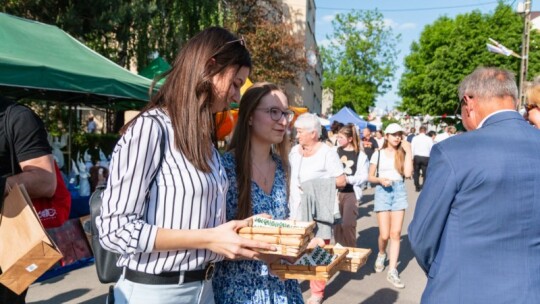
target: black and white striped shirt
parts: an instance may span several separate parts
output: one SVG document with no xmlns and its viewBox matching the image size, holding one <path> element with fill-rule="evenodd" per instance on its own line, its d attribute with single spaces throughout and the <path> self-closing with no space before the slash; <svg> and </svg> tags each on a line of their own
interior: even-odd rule
<svg viewBox="0 0 540 304">
<path fill-rule="evenodd" d="M 107 249 L 122 254 L 116 265 L 147 273 L 156 274 L 163 272 L 198 269 L 207 263 L 222 260 L 222 256 L 208 250 L 198 249 L 152 252 L 158 227 L 173 229 L 199 229 L 215 227 L 225 222 L 225 198 L 228 186 L 228 181 L 217 150 L 214 149 L 210 173 L 205 173 L 198 170 L 174 147 L 173 131 L 170 119 L 162 110 L 153 109 L 138 118 L 118 142 L 113 152 L 106 189 L 103 193 L 103 203 L 100 216 L 96 221 L 99 231 L 101 244 Z M 147 116 L 157 116 L 165 128 L 165 148 L 164 159 L 152 185 L 152 177 L 158 168 L 161 154 L 162 129 L 156 121 Z"/>
</svg>

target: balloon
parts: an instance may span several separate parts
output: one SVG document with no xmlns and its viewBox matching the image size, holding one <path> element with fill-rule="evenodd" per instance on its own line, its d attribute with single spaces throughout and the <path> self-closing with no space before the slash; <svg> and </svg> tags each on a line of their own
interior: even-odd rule
<svg viewBox="0 0 540 304">
<path fill-rule="evenodd" d="M 228 111 L 220 112 L 216 113 L 215 121 L 217 128 L 217 140 L 224 140 L 226 136 L 231 133 L 237 121 L 238 117 L 238 110 L 230 110 Z"/>
</svg>

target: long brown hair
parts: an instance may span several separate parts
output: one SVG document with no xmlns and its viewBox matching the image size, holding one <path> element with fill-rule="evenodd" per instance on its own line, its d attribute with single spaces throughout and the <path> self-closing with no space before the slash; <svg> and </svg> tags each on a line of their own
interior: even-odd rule
<svg viewBox="0 0 540 304">
<path fill-rule="evenodd" d="M 404 171 L 405 155 L 405 151 L 402 146 L 402 142 L 400 142 L 396 149 L 394 160 L 394 166 L 401 176 L 404 176 Z M 386 138 L 382 147 L 379 151 L 379 153 L 382 153 L 382 149 L 383 150 L 388 147 L 389 143 L 388 145 L 389 140 L 387 139 Z M 404 140 L 402 135 L 402 141 Z M 389 134 L 385 134 L 388 135 L 389 137 Z"/>
<path fill-rule="evenodd" d="M 238 196 L 238 210 L 237 219 L 244 219 L 252 215 L 251 186 L 251 172 L 252 161 L 250 152 L 252 144 L 251 139 L 252 129 L 249 123 L 254 111 L 259 105 L 263 97 L 269 94 L 273 91 L 283 91 L 273 83 L 264 82 L 262 83 L 256 83 L 245 92 L 240 101 L 238 120 L 235 127 L 234 132 L 227 150 L 229 151 L 234 150 L 236 166 L 237 182 L 239 195 Z M 272 149 L 271 153 L 276 154 L 281 158 L 283 169 L 286 175 L 286 185 L 289 185 L 288 178 L 288 170 L 289 166 L 288 159 L 288 153 L 290 149 L 288 133 L 286 133 L 282 142 L 274 145 Z M 289 192 L 287 188 L 287 197 Z"/>
<path fill-rule="evenodd" d="M 190 39 L 179 52 L 170 70 L 154 81 L 152 87 L 162 78 L 166 78 L 165 82 L 140 114 L 122 128 L 123 133 L 135 119 L 143 113 L 154 108 L 163 107 L 171 118 L 175 146 L 199 171 L 210 172 L 210 161 L 212 157 L 212 148 L 215 141 L 216 125 L 212 111 L 212 105 L 217 102 L 216 89 L 212 81 L 214 75 L 222 75 L 231 67 L 236 67 L 237 71 L 242 67 L 252 68 L 251 58 L 243 40 L 236 37 L 226 29 L 218 27 L 211 27 L 202 31 Z"/>
<path fill-rule="evenodd" d="M 358 154 L 361 149 L 361 145 L 359 143 L 359 136 L 357 132 L 356 127 L 354 124 L 348 124 L 346 125 L 345 125 L 339 129 L 338 134 L 342 134 L 347 138 L 352 138 L 352 142 L 351 143 L 353 147 L 354 152 Z"/>
</svg>

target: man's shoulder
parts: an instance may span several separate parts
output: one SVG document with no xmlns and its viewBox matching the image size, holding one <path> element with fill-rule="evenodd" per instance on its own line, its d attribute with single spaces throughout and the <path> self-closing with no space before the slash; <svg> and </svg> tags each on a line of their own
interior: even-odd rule
<svg viewBox="0 0 540 304">
<path fill-rule="evenodd" d="M 36 118 L 37 116 L 28 106 L 14 102 L 10 102 L 5 109 L 5 110 L 10 112 L 9 113 L 10 117 L 15 116 L 27 116 L 31 117 Z"/>
</svg>

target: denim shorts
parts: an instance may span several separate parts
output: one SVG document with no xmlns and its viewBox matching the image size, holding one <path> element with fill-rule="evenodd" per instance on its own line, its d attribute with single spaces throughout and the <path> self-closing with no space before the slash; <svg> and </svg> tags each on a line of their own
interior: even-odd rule
<svg viewBox="0 0 540 304">
<path fill-rule="evenodd" d="M 403 210 L 408 207 L 407 194 L 405 189 L 405 185 L 403 181 L 394 181 L 390 187 L 384 187 L 378 184 L 375 189 L 375 197 L 374 210 L 375 212 L 384 211 L 394 211 Z"/>
</svg>

